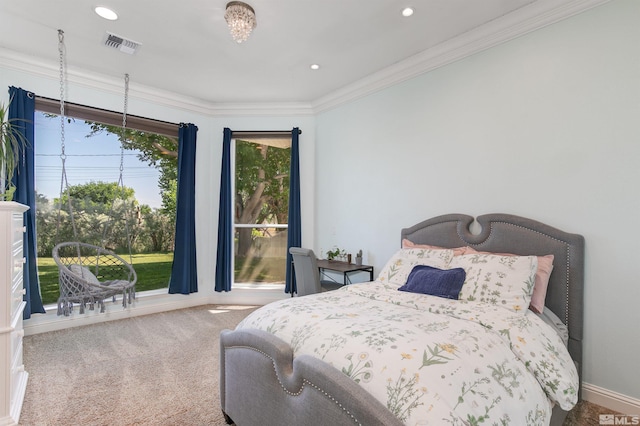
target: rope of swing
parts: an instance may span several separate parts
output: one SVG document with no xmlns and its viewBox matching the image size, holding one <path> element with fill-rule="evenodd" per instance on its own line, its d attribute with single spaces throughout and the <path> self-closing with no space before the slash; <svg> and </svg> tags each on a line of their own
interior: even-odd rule
<svg viewBox="0 0 640 426">
<path fill-rule="evenodd" d="M 60 193 L 58 215 L 56 229 L 56 242 L 59 242 L 60 236 L 60 229 L 62 210 L 63 198 L 66 189 L 68 209 L 73 232 L 74 241 L 78 242 L 78 232 L 72 206 L 71 194 L 69 187 L 66 170 L 66 162 L 67 156 L 65 151 L 66 147 L 65 142 L 65 89 L 66 77 L 64 31 L 59 28 L 58 34 L 59 69 L 60 77 L 60 132 L 61 148 L 60 155 L 62 168 L 60 186 Z M 127 115 L 128 103 L 129 81 L 129 75 L 125 73 L 125 89 L 123 119 L 120 135 L 121 148 L 120 155 L 119 177 L 117 185 L 120 191 L 120 197 L 123 201 L 125 206 L 125 220 L 124 220 L 129 258 L 130 264 L 132 261 L 131 242 L 127 207 L 123 177 L 124 167 L 124 142 L 126 138 Z M 103 229 L 102 240 L 100 245 L 104 248 L 108 228 L 112 221 L 115 208 L 115 202 L 117 198 L 114 194 L 108 218 Z M 81 255 L 78 248 L 77 258 L 80 259 Z"/>
<path fill-rule="evenodd" d="M 129 213 L 123 177 L 124 167 L 124 143 L 126 139 L 127 116 L 128 108 L 129 80 L 129 75 L 125 73 L 125 79 L 124 102 L 122 124 L 120 131 L 120 142 L 121 146 L 120 153 L 120 157 L 119 176 L 117 186 L 120 193 L 120 198 L 123 202 L 124 206 L 124 222 L 129 258 L 129 263 L 132 263 L 131 239 L 129 225 Z M 112 223 L 117 198 L 114 194 L 109 214 L 109 219 L 104 225 L 101 246 L 104 246 L 108 228 Z"/>
<path fill-rule="evenodd" d="M 60 130 L 61 150 L 60 155 L 62 167 L 60 186 L 60 193 L 58 213 L 56 229 L 56 242 L 59 242 L 61 217 L 64 190 L 67 189 L 67 200 L 69 211 L 69 215 L 72 226 L 74 239 L 77 240 L 77 229 L 73 212 L 66 171 L 66 161 L 67 157 L 65 151 L 65 86 L 66 78 L 65 55 L 64 31 L 59 28 L 58 33 L 59 71 L 60 85 Z M 80 254 L 78 251 L 77 255 L 80 259 Z"/>
</svg>

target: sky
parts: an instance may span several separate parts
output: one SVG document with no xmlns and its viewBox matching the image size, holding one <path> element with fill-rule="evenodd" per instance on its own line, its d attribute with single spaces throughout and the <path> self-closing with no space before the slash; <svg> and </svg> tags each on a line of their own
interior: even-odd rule
<svg viewBox="0 0 640 426">
<path fill-rule="evenodd" d="M 89 138 L 90 128 L 83 120 L 76 119 L 65 123 L 65 169 L 69 186 L 92 182 L 118 182 L 120 170 L 121 150 L 117 135 L 103 133 Z M 36 138 L 35 155 L 36 171 L 35 184 L 37 193 L 45 195 L 50 201 L 60 196 L 60 190 L 62 174 L 61 145 L 61 128 L 59 116 L 49 118 L 36 110 L 35 126 Z M 124 186 L 133 188 L 138 202 L 142 205 L 146 204 L 153 208 L 161 207 L 160 189 L 158 187 L 159 170 L 137 160 L 136 151 L 124 150 L 123 180 Z"/>
</svg>

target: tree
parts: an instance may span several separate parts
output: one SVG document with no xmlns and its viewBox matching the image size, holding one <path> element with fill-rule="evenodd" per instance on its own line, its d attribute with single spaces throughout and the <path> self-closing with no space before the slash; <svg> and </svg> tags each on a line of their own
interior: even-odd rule
<svg viewBox="0 0 640 426">
<path fill-rule="evenodd" d="M 170 219 L 167 215 L 155 210 L 156 211 L 151 211 L 143 215 L 144 219 L 144 230 L 145 245 L 150 252 L 166 252 L 174 250 L 175 225 L 175 221 Z"/>
<path fill-rule="evenodd" d="M 36 193 L 36 218 L 37 240 L 37 256 L 43 257 L 47 257 L 51 256 L 53 248 L 58 241 L 56 240 L 57 220 L 57 212 L 54 208 L 53 204 L 42 194 Z"/>
<path fill-rule="evenodd" d="M 115 182 L 90 181 L 89 183 L 71 186 L 63 192 L 62 199 L 63 203 L 67 203 L 67 197 L 70 195 L 72 199 L 88 202 L 99 205 L 111 205 L 117 199 L 126 199 L 133 198 L 135 193 L 134 189 L 127 187 L 121 187 Z"/>
<path fill-rule="evenodd" d="M 176 209 L 175 189 L 177 178 L 177 171 L 178 143 L 177 139 L 158 134 L 127 128 L 123 132 L 122 127 L 86 121 L 92 130 L 87 137 L 91 137 L 101 133 L 106 132 L 118 135 L 122 146 L 125 150 L 138 151 L 138 159 L 152 167 L 158 168 L 160 172 L 159 185 L 161 192 L 163 211 L 171 217 L 175 217 Z"/>
<path fill-rule="evenodd" d="M 236 223 L 245 224 L 254 224 L 267 223 L 272 224 L 287 223 L 288 210 L 289 180 L 290 148 L 281 148 L 244 141 L 236 140 L 235 216 Z M 252 237 L 252 228 L 238 228 L 238 256 L 243 257 L 247 255 L 251 247 Z"/>
<path fill-rule="evenodd" d="M 138 160 L 160 170 L 159 186 L 162 199 L 162 208 L 157 210 L 145 205 L 140 205 L 136 199 L 134 189 L 126 186 L 123 191 L 116 183 L 94 182 L 70 187 L 62 193 L 62 197 L 51 202 L 44 196 L 36 194 L 37 200 L 36 216 L 38 231 L 38 256 L 50 256 L 54 245 L 63 241 L 78 241 L 107 247 L 119 252 L 126 252 L 130 243 L 133 252 L 168 251 L 173 250 L 173 240 L 175 231 L 178 141 L 174 138 L 128 128 L 123 132 L 121 127 L 107 125 L 95 122 L 84 121 L 92 130 L 86 135 L 87 139 L 104 131 L 118 136 L 123 148 L 127 150 L 137 150 Z M 104 225 L 108 225 L 106 234 L 103 239 Z M 53 114 L 45 114 L 51 118 L 59 118 Z M 71 212 L 76 226 L 73 230 Z M 73 208 L 69 208 L 69 198 Z"/>
<path fill-rule="evenodd" d="M 140 232 L 140 225 L 134 216 L 139 209 L 134 190 L 128 187 L 120 187 L 117 183 L 93 182 L 72 186 L 64 190 L 61 199 L 56 199 L 55 203 L 57 215 L 56 224 L 57 242 L 64 241 L 80 241 L 99 246 L 103 246 L 119 252 L 128 251 L 129 245 L 133 247 Z"/>
</svg>

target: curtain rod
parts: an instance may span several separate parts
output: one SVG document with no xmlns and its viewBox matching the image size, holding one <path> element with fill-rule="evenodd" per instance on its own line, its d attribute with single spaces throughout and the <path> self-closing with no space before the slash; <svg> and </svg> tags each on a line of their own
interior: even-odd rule
<svg viewBox="0 0 640 426">
<path fill-rule="evenodd" d="M 82 105 L 65 101 L 65 115 L 67 116 L 89 121 L 93 121 L 115 126 L 122 126 L 122 113 L 99 108 Z M 178 138 L 179 124 L 127 114 L 127 127 L 134 129 L 158 134 L 174 138 Z M 52 98 L 48 98 L 40 96 L 36 96 L 35 104 L 36 110 L 57 115 L 60 113 L 60 101 Z"/>
<path fill-rule="evenodd" d="M 238 136 L 243 137 L 250 137 L 271 136 L 288 135 L 292 134 L 293 130 L 281 131 L 236 131 L 232 130 L 232 135 L 238 137 Z M 298 134 L 302 134 L 302 130 L 298 130 Z"/>
</svg>

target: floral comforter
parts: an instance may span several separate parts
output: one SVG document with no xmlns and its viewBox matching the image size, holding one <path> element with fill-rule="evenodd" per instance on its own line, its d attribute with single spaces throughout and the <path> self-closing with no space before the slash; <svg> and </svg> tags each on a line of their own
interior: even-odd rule
<svg viewBox="0 0 640 426">
<path fill-rule="evenodd" d="M 290 343 L 295 355 L 308 354 L 327 362 L 361 385 L 407 425 L 477 424 L 548 425 L 553 402 L 568 411 L 577 401 L 578 376 L 574 365 L 560 337 L 532 312 L 515 313 L 494 305 L 448 299 L 398 291 L 396 286 L 373 282 L 346 286 L 340 290 L 274 302 L 250 314 L 238 327 L 262 329 Z"/>
</svg>

